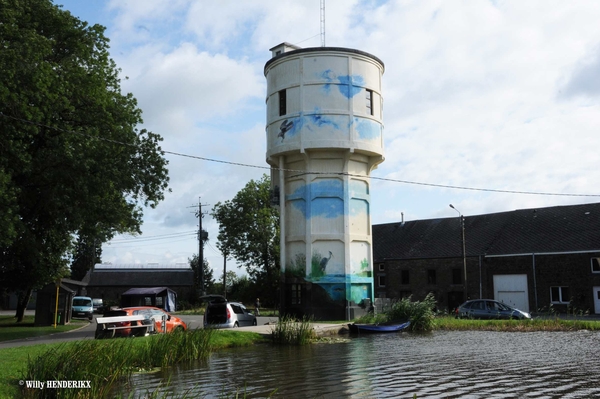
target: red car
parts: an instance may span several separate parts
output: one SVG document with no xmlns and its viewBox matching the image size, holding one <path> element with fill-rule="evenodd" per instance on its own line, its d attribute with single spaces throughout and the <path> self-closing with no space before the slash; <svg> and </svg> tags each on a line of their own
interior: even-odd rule
<svg viewBox="0 0 600 399">
<path fill-rule="evenodd" d="M 133 336 L 144 336 L 151 332 L 156 333 L 179 331 L 187 330 L 187 326 L 185 322 L 179 318 L 170 314 L 162 309 L 154 307 L 130 307 L 126 308 L 116 309 L 104 313 L 103 317 L 136 316 L 144 316 L 144 320 L 134 321 L 122 321 L 111 323 L 99 323 L 97 326 L 95 337 L 100 338 L 120 336 L 126 337 Z M 163 321 L 165 322 L 163 327 Z"/>
</svg>

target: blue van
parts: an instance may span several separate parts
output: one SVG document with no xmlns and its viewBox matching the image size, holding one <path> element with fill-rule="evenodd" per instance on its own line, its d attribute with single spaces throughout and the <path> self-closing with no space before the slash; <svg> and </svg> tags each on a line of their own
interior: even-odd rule
<svg viewBox="0 0 600 399">
<path fill-rule="evenodd" d="M 91 321 L 93 318 L 93 303 L 91 297 L 78 296 L 74 296 L 72 303 L 72 318 L 86 318 Z"/>
</svg>

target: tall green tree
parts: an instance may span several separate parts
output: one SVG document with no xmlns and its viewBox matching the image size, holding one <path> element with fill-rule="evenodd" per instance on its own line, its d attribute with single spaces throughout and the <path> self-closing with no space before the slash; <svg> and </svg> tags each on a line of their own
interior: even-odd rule
<svg viewBox="0 0 600 399">
<path fill-rule="evenodd" d="M 17 314 L 20 321 L 33 289 L 68 275 L 68 254 L 73 250 L 75 237 L 81 236 L 101 244 L 120 232 L 140 233 L 144 206 L 155 207 L 162 199 L 168 184 L 167 162 L 159 145 L 163 138 L 151 132 L 136 129 L 142 121 L 135 97 L 121 93 L 119 71 L 109 55 L 108 39 L 104 35 L 104 27 L 96 25 L 91 26 L 57 7 L 49 0 L 0 0 L 0 223 L 0 288 L 20 293 Z"/>
<path fill-rule="evenodd" d="M 219 202 L 213 207 L 212 214 L 219 224 L 219 230 L 217 246 L 222 253 L 226 253 L 235 258 L 238 263 L 245 268 L 249 276 L 257 285 L 263 299 L 267 303 L 275 305 L 278 299 L 279 277 L 279 214 L 276 208 L 271 206 L 270 193 L 270 179 L 266 174 L 258 181 L 252 180 L 230 200 L 223 203 Z"/>
</svg>

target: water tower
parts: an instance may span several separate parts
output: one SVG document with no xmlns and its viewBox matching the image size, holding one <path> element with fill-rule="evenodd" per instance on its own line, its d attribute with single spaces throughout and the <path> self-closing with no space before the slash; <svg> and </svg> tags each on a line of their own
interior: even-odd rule
<svg viewBox="0 0 600 399">
<path fill-rule="evenodd" d="M 266 131 L 267 147 L 266 160 L 272 167 L 272 187 L 279 196 L 281 222 L 281 307 L 283 311 L 298 315 L 311 315 L 318 319 L 351 319 L 361 314 L 373 299 L 372 237 L 370 210 L 370 173 L 384 160 L 381 82 L 385 64 L 376 57 L 360 50 L 334 47 L 299 48 L 285 42 L 271 49 L 272 56 L 263 69 L 267 80 L 267 120 Z"/>
</svg>

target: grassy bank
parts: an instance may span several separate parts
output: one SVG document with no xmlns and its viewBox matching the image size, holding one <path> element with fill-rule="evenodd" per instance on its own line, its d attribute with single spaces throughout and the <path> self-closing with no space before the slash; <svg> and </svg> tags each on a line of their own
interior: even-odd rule
<svg viewBox="0 0 600 399">
<path fill-rule="evenodd" d="M 72 320 L 70 324 L 66 325 L 57 325 L 57 327 L 52 326 L 34 327 L 34 316 L 26 315 L 21 323 L 16 323 L 16 318 L 12 316 L 0 316 L 0 342 L 6 341 L 47 335 L 61 332 L 72 331 L 90 323 L 86 320 Z"/>
<path fill-rule="evenodd" d="M 435 326 L 434 329 L 439 330 L 465 331 L 469 330 L 490 331 L 530 332 L 537 331 L 574 331 L 581 330 L 600 331 L 600 321 L 592 320 L 568 320 L 556 318 L 538 318 L 531 320 L 483 320 L 457 319 L 453 317 L 447 316 L 445 317 L 437 317 L 434 322 Z"/>
<path fill-rule="evenodd" d="M 178 363 L 207 358 L 211 351 L 229 347 L 246 346 L 266 341 L 260 334 L 213 330 L 195 330 L 182 333 L 159 335 L 139 339 L 83 340 L 59 344 L 53 344 L 1 349 L 0 356 L 0 398 L 9 398 L 22 397 L 31 398 L 54 397 L 56 390 L 25 389 L 21 394 L 19 380 L 45 381 L 50 380 L 90 380 L 91 389 L 59 389 L 61 397 L 95 398 L 110 397 L 110 392 L 117 382 L 135 372 L 169 366 Z"/>
</svg>

